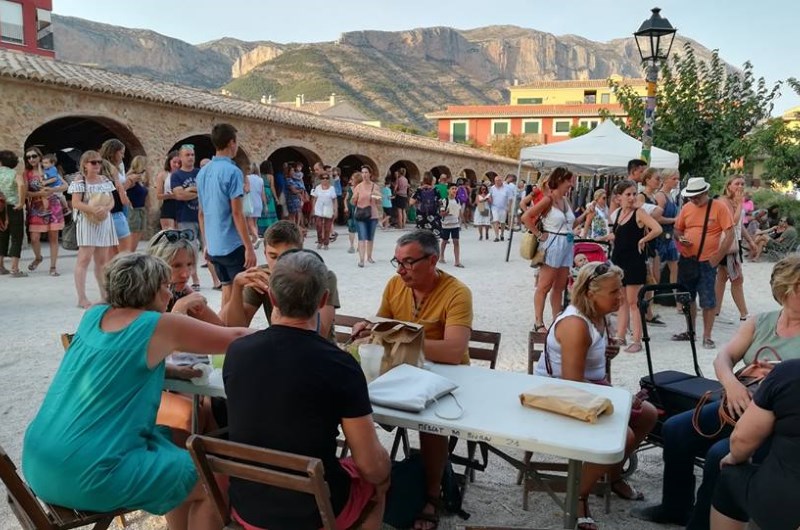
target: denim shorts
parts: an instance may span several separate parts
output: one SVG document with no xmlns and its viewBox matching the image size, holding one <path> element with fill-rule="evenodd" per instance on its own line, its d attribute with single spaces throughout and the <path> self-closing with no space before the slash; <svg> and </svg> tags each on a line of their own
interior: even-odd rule
<svg viewBox="0 0 800 530">
<path fill-rule="evenodd" d="M 371 219 L 367 221 L 360 221 L 356 220 L 356 225 L 358 236 L 358 241 L 373 241 L 378 221 L 377 219 Z"/>
<path fill-rule="evenodd" d="M 678 261 L 679 256 L 675 242 L 672 238 L 667 239 L 663 237 L 656 238 L 656 250 L 662 264 L 663 263 Z"/>
<path fill-rule="evenodd" d="M 115 212 L 111 214 L 114 227 L 118 239 L 121 239 L 130 236 L 130 230 L 128 222 L 126 213 L 122 211 L 118 212 Z"/>
<path fill-rule="evenodd" d="M 452 238 L 454 241 L 459 240 L 460 236 L 460 228 L 442 228 L 441 233 L 441 237 L 444 241 L 448 241 Z"/>
<path fill-rule="evenodd" d="M 685 273 L 685 268 L 681 266 L 688 258 L 681 257 L 678 264 L 678 282 L 686 287 L 693 302 L 695 297 L 699 297 L 699 306 L 703 309 L 710 309 L 716 307 L 715 285 L 717 272 L 715 267 L 711 266 L 708 261 L 703 261 L 699 262 L 699 275 L 693 282 Z"/>
<path fill-rule="evenodd" d="M 540 243 L 540 248 L 545 249 L 545 259 L 544 264 L 553 268 L 568 268 L 572 266 L 574 259 L 573 255 L 574 243 L 567 235 L 560 235 L 550 233 L 546 240 Z"/>
<path fill-rule="evenodd" d="M 208 256 L 213 264 L 219 280 L 221 284 L 226 285 L 231 284 L 235 276 L 239 273 L 245 270 L 244 264 L 245 262 L 245 247 L 242 245 L 229 254 L 222 256 Z"/>
</svg>

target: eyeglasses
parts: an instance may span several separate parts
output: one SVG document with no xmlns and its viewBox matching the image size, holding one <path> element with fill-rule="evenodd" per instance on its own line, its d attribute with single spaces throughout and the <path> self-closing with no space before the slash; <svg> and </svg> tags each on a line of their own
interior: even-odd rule
<svg viewBox="0 0 800 530">
<path fill-rule="evenodd" d="M 100 165 L 104 162 L 101 160 L 90 160 L 86 162 L 92 165 Z"/>
<path fill-rule="evenodd" d="M 188 229 L 182 230 L 163 230 L 154 240 L 150 246 L 154 246 L 159 243 L 163 239 L 167 239 L 167 242 L 174 243 L 180 240 L 194 241 L 196 237 L 194 230 Z"/>
<path fill-rule="evenodd" d="M 29 160 L 34 159 L 38 159 L 39 157 L 39 155 L 37 154 L 28 154 L 24 157 Z"/>
<path fill-rule="evenodd" d="M 426 254 L 416 259 L 407 259 L 403 261 L 398 260 L 396 257 L 391 259 L 390 263 L 394 268 L 404 270 L 410 269 L 417 263 L 424 260 L 430 256 L 430 254 Z"/>
<path fill-rule="evenodd" d="M 299 253 L 306 253 L 315 256 L 320 262 L 324 264 L 323 258 L 317 253 L 312 250 L 300 248 L 293 248 L 287 250 L 278 256 L 277 260 L 279 260 L 286 256 Z"/>
</svg>

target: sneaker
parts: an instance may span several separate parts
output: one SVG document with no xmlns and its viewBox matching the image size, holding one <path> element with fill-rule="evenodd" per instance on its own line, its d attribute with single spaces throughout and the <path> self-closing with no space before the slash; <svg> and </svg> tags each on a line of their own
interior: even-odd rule
<svg viewBox="0 0 800 530">
<path fill-rule="evenodd" d="M 666 327 L 666 323 L 661 320 L 659 315 L 655 315 L 651 318 L 646 320 L 646 322 L 650 325 L 660 327 Z"/>
<path fill-rule="evenodd" d="M 637 519 L 658 524 L 672 524 L 684 527 L 689 521 L 689 514 L 682 515 L 666 508 L 663 505 L 659 504 L 639 508 L 635 508 L 630 511 L 631 516 Z"/>
</svg>

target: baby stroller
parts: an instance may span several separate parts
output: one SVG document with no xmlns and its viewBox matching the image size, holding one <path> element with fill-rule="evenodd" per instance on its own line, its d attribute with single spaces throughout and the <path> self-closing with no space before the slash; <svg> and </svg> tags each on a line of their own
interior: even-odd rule
<svg viewBox="0 0 800 530">
<path fill-rule="evenodd" d="M 646 400 L 656 407 L 658 414 L 658 420 L 652 432 L 648 434 L 643 444 L 631 456 L 625 474 L 630 474 L 636 469 L 638 462 L 637 452 L 664 446 L 661 432 L 664 422 L 673 416 L 695 408 L 701 397 L 708 391 L 715 392 L 711 395 L 720 396 L 721 385 L 718 381 L 705 378 L 699 365 L 695 341 L 695 333 L 692 323 L 689 306 L 691 299 L 685 287 L 680 284 L 656 284 L 642 287 L 638 294 L 638 305 L 642 322 L 642 339 L 647 358 L 648 374 L 640 379 L 640 386 Z M 673 296 L 682 307 L 682 312 L 686 320 L 686 327 L 693 359 L 694 375 L 674 370 L 654 372 L 652 354 L 647 327 L 646 315 L 648 304 L 652 301 L 646 299 L 647 293 L 659 291 L 659 297 Z M 702 467 L 703 459 L 697 459 L 695 464 Z"/>
<path fill-rule="evenodd" d="M 575 239 L 573 250 L 573 263 L 576 256 L 580 254 L 584 255 L 589 262 L 605 262 L 609 260 L 611 246 L 609 242 L 602 241 L 598 241 L 591 239 Z M 568 288 L 564 290 L 563 307 L 568 307 L 570 300 L 570 295 L 577 271 L 577 267 L 571 267 L 570 276 L 568 282 Z"/>
</svg>

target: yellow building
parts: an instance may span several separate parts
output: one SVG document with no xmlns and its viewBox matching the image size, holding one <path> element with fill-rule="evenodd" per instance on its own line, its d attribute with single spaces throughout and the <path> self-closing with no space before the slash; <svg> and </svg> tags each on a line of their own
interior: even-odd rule
<svg viewBox="0 0 800 530">
<path fill-rule="evenodd" d="M 789 127 L 796 128 L 800 127 L 800 105 L 787 110 L 781 117 L 785 123 L 786 122 Z"/>
<path fill-rule="evenodd" d="M 573 80 L 539 81 L 527 84 L 510 87 L 510 105 L 570 105 L 593 104 L 617 104 L 618 102 L 606 78 L 596 80 Z M 644 98 L 646 95 L 646 83 L 644 79 L 623 78 L 617 75 L 609 77 L 620 84 L 630 86 Z"/>
</svg>

